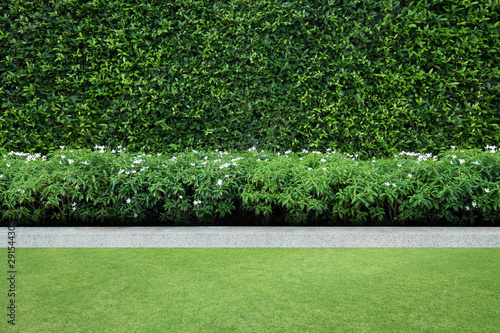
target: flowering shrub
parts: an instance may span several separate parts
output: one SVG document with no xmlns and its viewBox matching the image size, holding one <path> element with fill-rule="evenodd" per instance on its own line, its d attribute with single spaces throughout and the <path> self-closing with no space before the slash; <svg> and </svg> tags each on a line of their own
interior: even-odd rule
<svg viewBox="0 0 500 333">
<path fill-rule="evenodd" d="M 232 153 L 223 151 L 203 152 L 193 151 L 175 154 L 128 154 L 124 149 L 110 150 L 98 145 L 94 149 L 69 150 L 64 147 L 45 156 L 12 152 L 0 158 L 0 219 L 4 224 L 9 220 L 17 220 L 20 225 L 85 225 L 150 224 L 177 225 L 265 224 L 386 225 L 462 225 L 493 224 L 500 219 L 500 154 L 496 147 L 488 145 L 486 151 L 451 149 L 437 156 L 403 152 L 390 158 L 361 160 L 358 156 L 329 151 L 323 152 L 309 151 L 276 153 L 251 149 L 247 152 Z"/>
</svg>

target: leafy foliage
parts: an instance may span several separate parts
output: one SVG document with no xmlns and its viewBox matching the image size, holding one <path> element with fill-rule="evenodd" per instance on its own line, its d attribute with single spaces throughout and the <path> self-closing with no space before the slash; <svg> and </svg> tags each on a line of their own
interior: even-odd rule
<svg viewBox="0 0 500 333">
<path fill-rule="evenodd" d="M 498 1 L 443 0 L 419 0 L 410 2 L 357 0 L 293 1 L 260 0 L 244 1 L 183 0 L 179 1 L 45 1 L 11 0 L 0 3 L 0 151 L 48 152 L 68 141 L 76 149 L 100 145 L 129 147 L 131 151 L 180 151 L 186 147 L 210 149 L 244 149 L 256 145 L 270 150 L 333 149 L 380 157 L 406 150 L 437 153 L 454 144 L 467 148 L 477 148 L 500 141 L 499 113 L 499 89 L 500 10 Z"/>
<path fill-rule="evenodd" d="M 166 154 L 125 153 L 123 149 L 109 151 L 102 147 L 96 147 L 96 151 L 62 149 L 46 156 L 17 153 L 10 153 L 0 160 L 0 221 L 16 220 L 25 225 L 75 225 L 158 224 L 162 225 L 239 224 L 378 225 L 488 225 L 500 221 L 500 152 L 492 145 L 484 152 L 477 150 L 447 150 L 438 155 L 403 152 L 390 158 L 361 160 L 358 156 L 327 151 L 328 152 L 275 153 L 251 149 L 247 152 L 231 153 L 221 151 Z"/>
</svg>

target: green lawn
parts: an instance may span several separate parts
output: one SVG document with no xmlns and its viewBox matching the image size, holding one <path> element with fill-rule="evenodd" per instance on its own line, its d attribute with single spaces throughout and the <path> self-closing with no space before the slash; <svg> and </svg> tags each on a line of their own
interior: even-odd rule
<svg viewBox="0 0 500 333">
<path fill-rule="evenodd" d="M 3 278 L 0 332 L 302 332 L 500 332 L 500 249 L 222 249 L 79 249 L 16 249 L 16 262 L 18 271 L 16 283 L 16 327 L 7 324 L 7 280 Z M 4 261 L 4 276 L 7 270 L 7 253 L 4 247 L 0 252 Z"/>
</svg>

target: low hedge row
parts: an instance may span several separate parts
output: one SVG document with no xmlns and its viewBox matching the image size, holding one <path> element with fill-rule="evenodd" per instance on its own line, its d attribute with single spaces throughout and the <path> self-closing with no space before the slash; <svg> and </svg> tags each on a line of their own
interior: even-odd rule
<svg viewBox="0 0 500 333">
<path fill-rule="evenodd" d="M 403 152 L 391 158 L 362 160 L 356 156 L 329 151 L 325 152 L 273 153 L 251 149 L 246 152 L 233 153 L 220 151 L 208 152 L 187 152 L 175 154 L 134 154 L 97 147 L 95 151 L 61 149 L 45 156 L 10 152 L 0 160 L 0 219 L 3 225 L 14 219 L 21 225 L 225 225 L 251 224 L 258 225 L 274 224 L 333 225 L 491 225 L 500 220 L 500 154 L 495 147 L 487 147 L 488 151 L 451 149 L 437 156 Z"/>
</svg>

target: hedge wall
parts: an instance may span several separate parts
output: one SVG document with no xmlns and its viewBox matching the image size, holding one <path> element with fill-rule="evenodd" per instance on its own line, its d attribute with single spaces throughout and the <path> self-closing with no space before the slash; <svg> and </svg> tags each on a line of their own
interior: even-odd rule
<svg viewBox="0 0 500 333">
<path fill-rule="evenodd" d="M 439 0 L 399 1 L 343 0 L 285 1 L 267 0 L 91 1 L 84 3 L 79 0 L 42 1 L 11 0 L 0 3 L 0 151 L 48 152 L 64 144 L 77 148 L 97 145 L 126 146 L 131 150 L 172 151 L 192 147 L 244 149 L 253 146 L 269 149 L 329 148 L 378 156 L 404 151 L 439 151 L 452 145 L 477 148 L 500 141 L 499 59 L 500 41 L 500 5 L 498 0 Z"/>
</svg>

